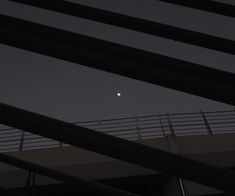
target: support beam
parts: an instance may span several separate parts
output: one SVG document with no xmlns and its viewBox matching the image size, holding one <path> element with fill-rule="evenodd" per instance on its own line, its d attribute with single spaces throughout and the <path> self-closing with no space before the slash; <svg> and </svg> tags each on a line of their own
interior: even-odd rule
<svg viewBox="0 0 235 196">
<path fill-rule="evenodd" d="M 71 62 L 85 65 L 89 67 L 98 69 L 155 84 L 192 94 L 229 104 L 235 105 L 235 91 L 235 74 L 225 72 L 189 62 L 137 49 L 118 44 L 113 43 L 74 33 L 26 21 L 3 15 L 0 15 L 0 43 L 53 57 Z"/>
<path fill-rule="evenodd" d="M 153 148 L 137 143 L 129 141 L 89 129 L 41 115 L 4 104 L 0 104 L 0 123 L 49 138 L 53 139 L 92 151 L 116 158 L 125 161 L 155 170 L 160 171 L 166 174 L 180 177 L 202 184 L 222 190 L 235 193 L 235 173 L 232 171 L 224 169 L 187 158 L 178 154 L 174 154 L 161 150 Z"/>
<path fill-rule="evenodd" d="M 213 13 L 222 15 L 231 17 L 235 17 L 235 6 L 230 4 L 226 4 L 221 2 L 219 2 L 212 0 L 158 0 L 161 1 L 178 5 L 188 7 L 205 11 Z"/>
<path fill-rule="evenodd" d="M 235 54 L 235 41 L 222 38 L 206 34 L 188 30 L 164 24 L 125 15 L 112 12 L 105 10 L 100 9 L 66 1 L 62 0 L 52 0 L 48 1 L 34 0 L 9 0 L 16 2 L 45 9 L 62 13 L 95 21 L 124 28 L 141 32 L 177 41 L 219 51 L 232 54 Z M 195 4 L 199 1 L 192 0 Z"/>
<path fill-rule="evenodd" d="M 0 153 L 0 162 L 14 166 L 20 168 L 24 170 L 33 172 L 51 178 L 70 184 L 72 188 L 73 187 L 80 190 L 86 190 L 91 191 L 97 193 L 101 195 L 108 196 L 112 195 L 117 196 L 138 196 L 135 194 L 131 193 L 116 188 L 101 184 L 96 182 L 90 181 L 76 177 L 57 171 L 50 168 L 48 168 L 26 161 L 22 160 L 6 154 Z"/>
</svg>

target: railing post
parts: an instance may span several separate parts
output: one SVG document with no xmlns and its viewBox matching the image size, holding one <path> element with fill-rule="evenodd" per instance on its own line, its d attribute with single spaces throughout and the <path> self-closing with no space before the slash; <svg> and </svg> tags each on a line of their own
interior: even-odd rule
<svg viewBox="0 0 235 196">
<path fill-rule="evenodd" d="M 23 150 L 23 146 L 24 142 L 25 131 L 22 130 L 22 132 L 19 146 L 19 151 L 22 151 Z"/>
<path fill-rule="evenodd" d="M 213 133 L 209 124 L 209 122 L 208 122 L 204 113 L 203 110 L 200 110 L 200 112 L 204 121 L 204 123 L 207 129 L 209 135 L 213 135 Z"/>
<path fill-rule="evenodd" d="M 168 136 L 167 135 L 164 128 L 162 120 L 162 117 L 160 113 L 159 115 L 159 119 L 161 127 L 163 134 L 164 137 Z"/>
<path fill-rule="evenodd" d="M 59 142 L 59 146 L 60 148 L 63 147 L 63 144 L 60 140 Z"/>
<path fill-rule="evenodd" d="M 168 124 L 171 134 L 171 136 L 175 136 L 175 134 L 173 126 L 171 121 L 170 116 L 168 113 L 169 112 L 166 113 L 167 117 Z"/>
<path fill-rule="evenodd" d="M 138 140 L 141 140 L 141 136 L 139 124 L 138 116 L 136 114 L 135 116 L 136 128 L 137 132 Z"/>
<path fill-rule="evenodd" d="M 100 120 L 97 121 L 98 127 L 98 132 L 102 132 L 102 128 L 101 125 L 102 125 Z"/>
</svg>

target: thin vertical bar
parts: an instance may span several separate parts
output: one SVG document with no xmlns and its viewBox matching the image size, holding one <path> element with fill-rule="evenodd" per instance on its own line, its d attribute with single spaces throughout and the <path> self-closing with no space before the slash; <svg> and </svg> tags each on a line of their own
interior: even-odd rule
<svg viewBox="0 0 235 196">
<path fill-rule="evenodd" d="M 138 140 L 141 140 L 141 136 L 139 124 L 138 116 L 136 114 L 135 116 L 136 128 L 137 132 Z"/>
<path fill-rule="evenodd" d="M 98 132 L 102 132 L 102 125 L 100 120 L 97 121 L 98 127 Z"/>
<path fill-rule="evenodd" d="M 204 121 L 204 123 L 207 129 L 209 135 L 213 135 L 213 133 L 208 121 L 207 120 L 207 119 L 203 111 L 204 110 L 200 110 L 200 112 Z"/>
<path fill-rule="evenodd" d="M 63 147 L 63 143 L 59 141 L 59 146 L 60 148 Z"/>
<path fill-rule="evenodd" d="M 161 114 L 159 114 L 159 119 L 161 127 L 163 134 L 164 137 L 168 136 L 167 135 L 163 125 L 162 118 Z"/>
<path fill-rule="evenodd" d="M 23 150 L 24 140 L 25 135 L 25 131 L 22 130 L 22 132 L 19 146 L 19 151 L 22 151 Z"/>
<path fill-rule="evenodd" d="M 171 136 L 175 136 L 175 134 L 173 126 L 171 121 L 170 116 L 168 113 L 168 111 L 166 114 L 169 128 L 171 133 Z"/>
</svg>

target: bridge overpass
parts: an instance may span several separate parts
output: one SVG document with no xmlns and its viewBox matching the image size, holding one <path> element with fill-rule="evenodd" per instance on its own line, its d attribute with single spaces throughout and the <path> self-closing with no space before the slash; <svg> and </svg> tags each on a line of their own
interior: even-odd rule
<svg viewBox="0 0 235 196">
<path fill-rule="evenodd" d="M 97 131 L 134 141 L 158 149 L 183 155 L 195 160 L 225 168 L 233 169 L 235 165 L 235 110 L 228 111 L 203 111 L 191 113 L 162 114 L 143 116 L 137 116 L 115 119 L 110 119 L 74 123 L 94 129 Z M 195 195 L 218 194 L 223 192 L 183 179 L 163 174 L 159 172 L 129 163 L 83 149 L 66 144 L 27 132 L 5 127 L 1 133 L 1 151 L 17 158 L 41 165 L 62 172 L 89 180 L 105 183 L 114 183 L 115 186 L 124 186 L 127 190 L 135 188 L 134 192 L 140 193 L 144 190 L 138 190 L 138 184 L 142 184 L 142 189 L 151 191 L 151 186 L 158 186 L 159 194 L 165 192 L 170 195 L 174 194 L 179 195 Z M 28 172 L 5 164 L 0 164 L 0 170 L 1 174 L 0 179 L 2 186 L 12 189 L 16 188 L 24 190 L 29 174 Z M 47 190 L 56 191 L 60 186 L 58 180 L 36 175 L 35 179 L 37 187 L 43 187 Z M 133 185 L 127 183 L 132 181 Z"/>
</svg>

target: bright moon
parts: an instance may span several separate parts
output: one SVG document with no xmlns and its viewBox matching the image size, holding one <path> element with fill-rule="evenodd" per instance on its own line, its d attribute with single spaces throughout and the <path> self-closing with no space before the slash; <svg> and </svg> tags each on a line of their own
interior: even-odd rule
<svg viewBox="0 0 235 196">
<path fill-rule="evenodd" d="M 122 94 L 119 92 L 117 92 L 117 96 L 120 97 Z"/>
</svg>

